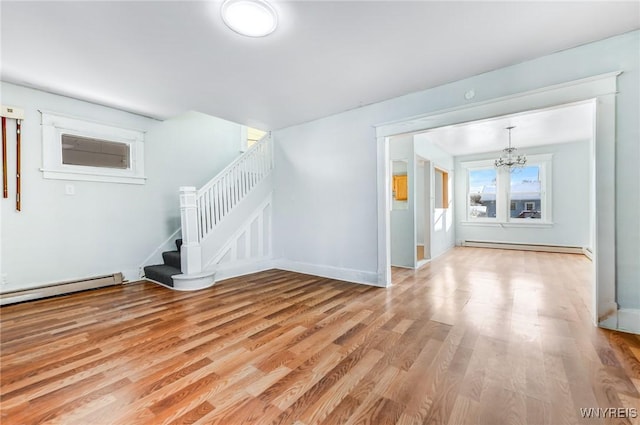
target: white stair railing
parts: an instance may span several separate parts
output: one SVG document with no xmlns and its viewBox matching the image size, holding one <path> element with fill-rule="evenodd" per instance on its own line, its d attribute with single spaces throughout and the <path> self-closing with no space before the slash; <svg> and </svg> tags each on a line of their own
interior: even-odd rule
<svg viewBox="0 0 640 425">
<path fill-rule="evenodd" d="M 228 215 L 235 206 L 244 199 L 247 194 L 272 171 L 271 138 L 267 135 L 258 142 L 224 169 L 213 179 L 197 191 L 198 227 L 200 241 L 204 240 L 224 217 Z"/>
<path fill-rule="evenodd" d="M 243 200 L 252 189 L 269 175 L 273 168 L 271 134 L 267 133 L 264 137 L 224 169 L 215 177 L 198 190 L 193 187 L 180 187 L 182 233 L 183 239 L 182 272 L 186 274 L 199 273 L 201 269 L 201 259 L 192 258 L 200 255 L 200 243 L 206 239 L 220 222 L 232 211 L 235 206 Z"/>
</svg>

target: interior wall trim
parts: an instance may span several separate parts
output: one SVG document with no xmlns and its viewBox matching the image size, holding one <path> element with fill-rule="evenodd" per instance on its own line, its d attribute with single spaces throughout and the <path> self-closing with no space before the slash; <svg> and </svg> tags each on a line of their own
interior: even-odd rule
<svg viewBox="0 0 640 425">
<path fill-rule="evenodd" d="M 274 268 L 278 269 L 323 277 L 350 282 L 374 286 L 383 286 L 378 281 L 378 274 L 374 272 L 365 271 L 312 264 L 293 261 L 282 259 L 274 261 Z"/>
</svg>

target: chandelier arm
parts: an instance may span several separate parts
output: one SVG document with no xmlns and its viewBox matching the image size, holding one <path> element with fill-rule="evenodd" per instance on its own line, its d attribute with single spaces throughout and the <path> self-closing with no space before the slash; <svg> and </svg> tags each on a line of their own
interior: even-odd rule
<svg viewBox="0 0 640 425">
<path fill-rule="evenodd" d="M 515 166 L 522 167 L 526 164 L 527 160 L 525 155 L 518 154 L 514 159 L 514 153 L 518 148 L 512 147 L 511 130 L 516 126 L 510 126 L 505 129 L 508 130 L 508 147 L 502 150 L 505 153 L 506 159 L 501 156 L 497 159 L 494 162 L 496 168 L 501 167 L 509 167 L 510 169 Z"/>
</svg>

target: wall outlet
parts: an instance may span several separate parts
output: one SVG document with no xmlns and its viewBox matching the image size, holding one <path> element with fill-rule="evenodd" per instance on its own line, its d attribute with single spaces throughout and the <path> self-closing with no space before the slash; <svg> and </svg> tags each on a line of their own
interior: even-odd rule
<svg viewBox="0 0 640 425">
<path fill-rule="evenodd" d="M 65 187 L 65 194 L 68 195 L 75 195 L 75 186 L 72 184 L 66 184 Z"/>
<path fill-rule="evenodd" d="M 0 277 L 0 287 L 4 286 L 8 284 L 7 275 L 8 274 L 1 274 Z"/>
</svg>

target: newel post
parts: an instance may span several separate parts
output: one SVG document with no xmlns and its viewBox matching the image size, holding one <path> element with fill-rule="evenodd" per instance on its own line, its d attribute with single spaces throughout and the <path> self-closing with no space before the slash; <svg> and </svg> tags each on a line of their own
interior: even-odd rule
<svg viewBox="0 0 640 425">
<path fill-rule="evenodd" d="M 196 187 L 180 187 L 180 200 L 181 222 L 182 237 L 183 243 L 181 249 L 181 272 L 188 275 L 200 273 L 202 271 L 201 248 L 199 243 L 198 226 L 197 195 Z"/>
</svg>

